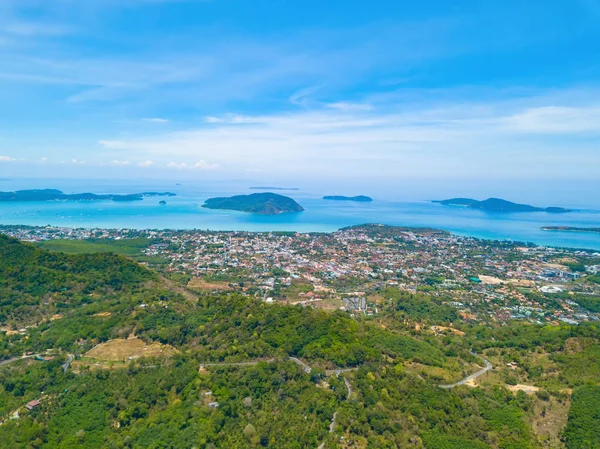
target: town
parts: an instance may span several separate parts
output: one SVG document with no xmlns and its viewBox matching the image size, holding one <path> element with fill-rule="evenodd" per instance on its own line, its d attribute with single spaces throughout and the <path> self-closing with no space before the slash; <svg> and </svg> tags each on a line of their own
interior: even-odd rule
<svg viewBox="0 0 600 449">
<path fill-rule="evenodd" d="M 599 320 L 597 298 L 600 293 L 600 253 L 586 250 L 561 249 L 506 241 L 490 241 L 458 236 L 443 231 L 374 225 L 365 225 L 347 228 L 331 233 L 272 232 L 268 233 L 185 230 L 81 229 L 48 227 L 4 226 L 2 232 L 24 241 L 41 242 L 56 240 L 103 241 L 116 244 L 134 239 L 145 239 L 139 260 L 170 276 L 176 276 L 191 289 L 204 293 L 237 292 L 271 302 L 346 311 L 353 315 L 375 316 L 385 310 L 389 290 L 397 290 L 428 295 L 457 309 L 460 317 L 467 322 L 502 322 L 517 319 L 534 323 L 569 324 Z"/>
</svg>

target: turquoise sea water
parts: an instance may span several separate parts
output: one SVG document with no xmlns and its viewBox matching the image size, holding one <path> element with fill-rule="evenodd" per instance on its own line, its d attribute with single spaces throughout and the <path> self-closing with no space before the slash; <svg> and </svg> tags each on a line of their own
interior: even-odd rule
<svg viewBox="0 0 600 449">
<path fill-rule="evenodd" d="M 447 230 L 460 235 L 499 240 L 507 239 L 546 245 L 580 248 L 600 249 L 600 234 L 541 231 L 540 226 L 556 225 L 584 227 L 600 227 L 600 211 L 592 208 L 566 214 L 529 213 L 507 214 L 492 214 L 480 211 L 443 206 L 423 200 L 401 201 L 377 199 L 371 203 L 358 203 L 320 200 L 323 192 L 296 191 L 279 193 L 293 197 L 307 210 L 301 213 L 264 216 L 231 211 L 208 210 L 200 207 L 208 197 L 252 193 L 246 185 L 228 186 L 177 185 L 173 183 L 139 182 L 122 182 L 110 185 L 98 182 L 45 181 L 41 182 L 3 181 L 0 190 L 12 190 L 24 188 L 58 188 L 67 193 L 90 191 L 96 193 L 130 193 L 153 190 L 177 192 L 177 197 L 165 198 L 167 206 L 158 205 L 160 198 L 147 198 L 142 201 L 129 203 L 107 202 L 62 202 L 0 203 L 0 224 L 46 225 L 76 227 L 237 230 L 258 231 L 280 230 L 329 232 L 350 225 L 370 223 L 410 226 L 424 226 Z"/>
</svg>

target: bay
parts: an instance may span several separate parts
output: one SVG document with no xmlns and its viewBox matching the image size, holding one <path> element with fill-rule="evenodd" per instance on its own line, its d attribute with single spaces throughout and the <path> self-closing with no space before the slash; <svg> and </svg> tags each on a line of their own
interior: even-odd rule
<svg viewBox="0 0 600 449">
<path fill-rule="evenodd" d="M 371 203 L 358 203 L 321 200 L 322 195 L 327 193 L 304 190 L 277 192 L 293 197 L 305 208 L 305 212 L 270 216 L 254 215 L 233 211 L 211 210 L 200 207 L 210 197 L 253 193 L 247 183 L 213 183 L 209 185 L 201 183 L 178 185 L 172 182 L 136 181 L 107 182 L 103 181 L 43 180 L 9 180 L 2 183 L 0 190 L 13 190 L 27 188 L 58 188 L 67 193 L 87 192 L 100 193 L 131 193 L 147 191 L 173 191 L 177 197 L 159 198 L 153 197 L 135 202 L 38 202 L 0 203 L 0 224 L 103 228 L 238 230 L 253 231 L 331 232 L 346 226 L 371 223 L 444 229 L 459 235 L 488 239 L 530 242 L 542 245 L 600 250 L 600 234 L 542 231 L 541 226 L 600 227 L 600 211 L 590 208 L 566 214 L 528 213 L 501 214 L 444 206 L 420 199 L 396 201 L 392 199 L 376 199 Z M 161 199 L 167 200 L 167 205 L 159 205 Z"/>
</svg>

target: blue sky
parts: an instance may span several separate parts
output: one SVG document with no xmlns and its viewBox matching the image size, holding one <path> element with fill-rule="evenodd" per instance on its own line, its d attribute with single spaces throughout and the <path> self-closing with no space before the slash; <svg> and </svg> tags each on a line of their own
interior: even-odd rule
<svg viewBox="0 0 600 449">
<path fill-rule="evenodd" d="M 391 182 L 396 179 L 551 180 L 598 180 L 600 169 L 600 0 L 542 1 L 461 1 L 169 0 L 0 0 L 0 173 L 4 176 L 154 177 L 163 178 L 287 180 L 319 179 Z"/>
</svg>

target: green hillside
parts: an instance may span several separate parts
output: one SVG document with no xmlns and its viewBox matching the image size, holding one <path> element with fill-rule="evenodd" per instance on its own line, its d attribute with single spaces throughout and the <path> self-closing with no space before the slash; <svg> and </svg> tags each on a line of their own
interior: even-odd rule
<svg viewBox="0 0 600 449">
<path fill-rule="evenodd" d="M 576 395 L 567 430 L 568 446 L 564 446 L 562 426 L 553 433 L 540 434 L 546 419 L 557 417 L 566 422 L 570 399 L 560 386 L 578 385 L 579 379 L 592 382 L 597 372 L 598 331 L 594 326 L 562 327 L 560 332 L 535 332 L 535 327 L 486 328 L 463 326 L 464 335 L 422 333 L 406 323 L 416 319 L 426 330 L 430 324 L 457 320 L 452 310 L 433 297 L 404 295 L 390 290 L 384 295 L 396 304 L 393 314 L 375 320 L 296 306 L 269 304 L 237 293 L 195 294 L 122 256 L 106 253 L 68 255 L 50 252 L 0 236 L 0 270 L 2 306 L 0 346 L 0 438 L 3 448 L 259 448 L 351 447 L 362 448 L 488 448 L 596 447 L 576 444 L 590 438 L 600 422 L 596 415 L 580 417 L 591 401 Z M 479 360 L 468 351 L 474 347 L 495 362 L 498 368 L 483 377 L 478 388 L 463 386 L 443 390 L 437 385 L 454 382 L 482 368 Z M 536 382 L 543 389 L 532 395 L 509 392 L 509 375 L 520 381 Z M 501 357 L 518 361 L 526 370 L 506 373 Z M 551 354 L 550 359 L 527 358 L 538 351 Z M 34 400 L 41 401 L 27 410 L 24 405 Z M 564 381 L 550 373 L 564 371 Z M 12 360 L 28 352 L 32 357 Z"/>
</svg>

